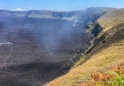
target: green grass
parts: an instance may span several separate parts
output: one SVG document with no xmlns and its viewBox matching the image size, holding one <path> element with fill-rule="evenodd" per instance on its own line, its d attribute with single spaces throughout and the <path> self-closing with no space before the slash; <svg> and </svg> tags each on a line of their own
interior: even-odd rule
<svg viewBox="0 0 124 86">
<path fill-rule="evenodd" d="M 101 81 L 95 82 L 95 86 L 124 86 L 124 75 L 118 75 L 120 76 L 110 79 L 112 80 L 105 81 Z"/>
<path fill-rule="evenodd" d="M 81 63 L 85 60 L 85 56 L 82 57 L 77 61 L 73 67 L 77 67 L 77 66 L 81 65 Z"/>
</svg>

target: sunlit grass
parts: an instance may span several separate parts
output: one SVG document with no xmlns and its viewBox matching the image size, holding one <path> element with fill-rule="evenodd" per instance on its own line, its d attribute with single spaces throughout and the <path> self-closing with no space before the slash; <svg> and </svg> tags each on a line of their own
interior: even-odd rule
<svg viewBox="0 0 124 86">
<path fill-rule="evenodd" d="M 123 16 L 124 12 L 124 9 L 116 9 L 118 10 L 113 10 L 108 12 L 99 19 L 98 21 L 102 27 L 104 27 L 103 31 L 106 31 L 110 29 L 114 26 L 115 26 L 121 23 L 124 23 L 124 14 Z"/>
<path fill-rule="evenodd" d="M 107 70 L 111 68 L 111 67 L 119 64 L 124 63 L 124 38 L 123 40 L 124 34 L 123 30 L 118 30 L 119 28 L 123 29 L 124 25 L 120 23 L 124 23 L 124 9 L 120 9 L 119 11 L 115 10 L 107 13 L 99 19 L 98 20 L 98 21 L 102 27 L 104 27 L 102 34 L 107 31 L 109 31 L 108 32 L 111 36 L 114 35 L 109 41 L 107 41 L 107 46 L 103 44 L 102 48 L 100 47 L 94 49 L 97 51 L 92 53 L 94 54 L 90 55 L 86 55 L 79 60 L 66 75 L 59 77 L 56 79 L 47 84 L 46 86 L 51 86 L 53 85 L 49 85 L 54 82 L 60 86 L 79 86 L 75 84 L 80 80 L 90 81 L 93 82 L 93 79 L 91 77 L 91 73 L 98 71 L 103 72 L 107 71 L 108 72 L 117 75 L 115 78 L 112 78 L 112 79 L 105 82 L 94 82 L 95 86 L 124 86 L 124 75 L 118 75 L 116 73 Z M 81 63 L 87 56 L 91 58 L 86 61 L 86 62 L 81 65 Z M 111 30 L 109 29 L 113 27 L 117 25 L 119 26 Z M 117 30 L 118 31 L 115 35 L 114 34 Z M 100 45 L 102 45 L 101 43 Z M 122 83 L 119 83 L 120 82 Z"/>
<path fill-rule="evenodd" d="M 75 84 L 74 82 L 75 82 L 79 80 L 90 80 L 91 78 L 90 79 L 90 74 L 94 71 L 104 71 L 111 67 L 112 66 L 119 64 L 122 64 L 120 63 L 124 62 L 124 40 L 122 40 L 118 42 L 113 44 L 107 48 L 106 48 L 100 52 L 96 54 L 93 55 L 87 62 L 82 65 L 80 65 L 71 69 L 67 74 L 59 78 L 58 78 L 51 82 L 50 83 L 54 82 L 55 83 L 59 84 L 61 86 L 71 86 Z M 46 86 L 50 86 L 49 84 Z"/>
<path fill-rule="evenodd" d="M 110 79 L 112 80 L 104 81 L 99 81 L 94 83 L 95 86 L 124 86 L 124 75 L 118 75 L 120 76 Z"/>
<path fill-rule="evenodd" d="M 77 61 L 73 67 L 75 67 L 79 65 L 85 60 L 85 56 L 84 56 L 80 58 L 78 62 Z"/>
</svg>

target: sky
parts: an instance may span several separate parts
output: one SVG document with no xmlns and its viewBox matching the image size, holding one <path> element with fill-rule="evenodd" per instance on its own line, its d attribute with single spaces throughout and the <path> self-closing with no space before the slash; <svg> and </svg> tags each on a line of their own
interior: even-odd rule
<svg viewBox="0 0 124 86">
<path fill-rule="evenodd" d="M 34 10 L 46 10 L 61 11 L 66 11 L 79 10 L 83 10 L 90 7 L 107 7 L 120 8 L 124 8 L 124 0 L 0 0 L 0 9 L 4 9 L 8 10 L 19 11 Z"/>
</svg>

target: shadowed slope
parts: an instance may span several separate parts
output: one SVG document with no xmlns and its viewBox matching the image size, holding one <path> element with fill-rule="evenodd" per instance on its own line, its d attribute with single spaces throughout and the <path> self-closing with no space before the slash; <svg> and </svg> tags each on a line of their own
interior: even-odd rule
<svg viewBox="0 0 124 86">
<path fill-rule="evenodd" d="M 81 81 L 91 81 L 93 80 L 90 76 L 92 72 L 94 72 L 98 71 L 103 72 L 107 70 L 111 67 L 119 64 L 124 63 L 124 23 L 122 22 L 115 24 L 115 23 L 111 18 L 109 21 L 109 19 L 106 21 L 114 22 L 112 28 L 107 29 L 106 27 L 101 29 L 103 29 L 103 30 L 96 38 L 93 42 L 93 44 L 89 50 L 91 51 L 79 60 L 77 63 L 68 73 L 63 76 L 59 77 L 56 79 L 45 85 L 48 86 L 53 86 L 51 85 L 55 84 L 59 86 L 76 86 L 76 82 Z M 103 20 L 106 14 L 102 16 Z M 109 25 L 105 20 L 104 23 Z M 101 17 L 100 17 L 97 22 L 98 22 Z M 104 29 L 106 29 L 105 33 L 104 30 Z M 119 15 L 117 15 L 118 17 L 119 19 Z M 102 27 L 98 27 L 98 29 L 100 28 Z M 113 13 L 116 14 L 116 13 L 117 12 Z"/>
</svg>

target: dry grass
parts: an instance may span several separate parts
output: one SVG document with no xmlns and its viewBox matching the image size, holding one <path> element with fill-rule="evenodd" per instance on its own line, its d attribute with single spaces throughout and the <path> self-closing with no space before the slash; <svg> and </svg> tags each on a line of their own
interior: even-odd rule
<svg viewBox="0 0 124 86">
<path fill-rule="evenodd" d="M 107 13 L 98 19 L 98 21 L 103 28 L 104 26 L 104 30 L 102 31 L 107 31 L 108 30 L 114 26 L 115 26 L 121 23 L 124 23 L 124 9 L 117 9 L 109 11 Z"/>
<path fill-rule="evenodd" d="M 98 71 L 103 72 L 109 69 L 110 69 L 110 67 L 123 63 L 124 63 L 124 40 L 122 35 L 122 39 L 120 40 L 115 41 L 117 42 L 109 43 L 108 41 L 109 45 L 107 48 L 107 46 L 101 49 L 102 50 L 97 50 L 100 48 L 95 48 L 97 49 L 95 53 L 91 55 L 90 54 L 90 59 L 86 61 L 86 62 L 81 65 L 77 66 L 79 63 L 80 65 L 80 61 L 78 62 L 76 66 L 71 69 L 66 75 L 59 77 L 56 79 L 52 81 L 45 85 L 46 86 L 52 86 L 54 85 L 51 83 L 58 84 L 53 86 L 77 86 L 79 85 L 76 85 L 77 82 L 81 80 L 81 81 L 85 80 L 86 81 L 92 81 L 92 78 L 90 76 L 91 73 L 96 72 Z M 120 9 L 118 10 L 113 10 L 108 12 L 104 15 L 98 19 L 98 21 L 102 27 L 104 27 L 102 34 L 103 33 L 107 31 L 111 29 L 110 28 L 122 23 L 124 23 L 124 9 Z M 114 40 L 119 39 L 117 38 L 121 35 L 116 35 Z M 124 33 L 120 33 L 123 35 L 124 34 Z M 113 32 L 112 36 L 114 34 Z M 101 85 L 96 85 L 99 86 Z"/>
<path fill-rule="evenodd" d="M 70 72 L 65 75 L 56 79 L 53 81 L 52 81 L 45 86 L 51 86 L 53 85 L 49 85 L 54 82 L 55 83 L 59 85 L 60 86 L 73 86 L 73 85 L 75 86 L 75 83 L 79 80 L 91 80 L 89 73 L 90 75 L 94 70 L 94 72 L 97 71 L 102 71 L 106 70 L 112 66 L 119 64 L 124 62 L 124 40 L 122 40 L 120 41 L 110 45 L 108 48 L 106 48 L 100 52 L 97 52 L 99 53 L 93 55 L 87 62 L 80 66 L 74 68 L 69 71 Z"/>
</svg>

